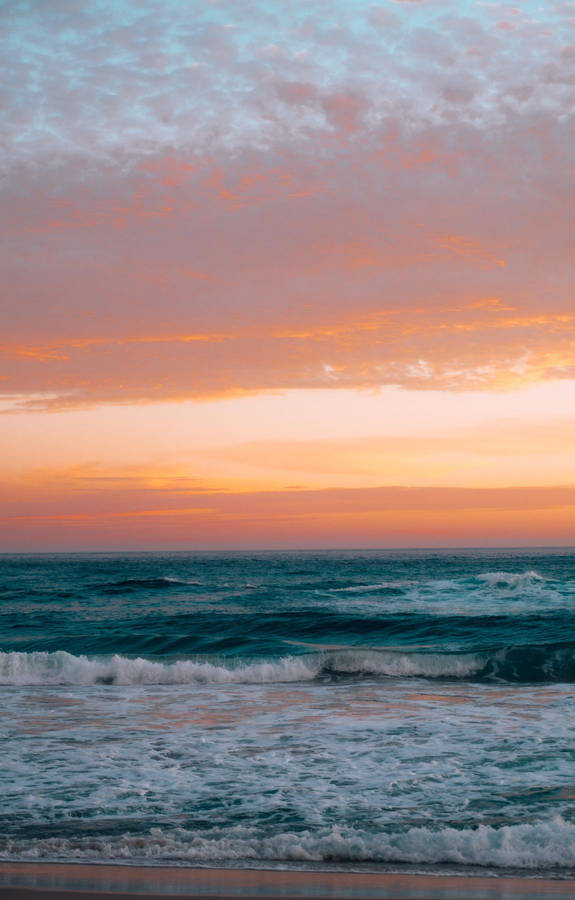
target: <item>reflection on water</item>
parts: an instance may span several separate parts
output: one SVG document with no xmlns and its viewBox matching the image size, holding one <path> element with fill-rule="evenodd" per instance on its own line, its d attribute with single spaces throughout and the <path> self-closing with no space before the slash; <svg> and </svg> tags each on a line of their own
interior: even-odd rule
<svg viewBox="0 0 575 900">
<path fill-rule="evenodd" d="M 487 878 L 477 874 L 467 877 L 458 876 L 455 872 L 447 876 L 411 874 L 332 873 L 328 871 L 301 871 L 245 870 L 173 869 L 69 865 L 0 864 L 0 887 L 33 888 L 54 891 L 89 891 L 105 893 L 127 892 L 144 895 L 153 893 L 202 897 L 303 898 L 332 898 L 336 900 L 439 900 L 542 900 L 547 897 L 556 900 L 572 900 L 573 882 L 538 879 L 529 880 L 509 877 Z"/>
</svg>

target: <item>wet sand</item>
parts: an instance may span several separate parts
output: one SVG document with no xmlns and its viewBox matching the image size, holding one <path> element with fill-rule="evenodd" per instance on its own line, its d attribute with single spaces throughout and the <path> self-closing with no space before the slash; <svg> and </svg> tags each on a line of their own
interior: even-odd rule
<svg viewBox="0 0 575 900">
<path fill-rule="evenodd" d="M 372 873 L 360 873 L 178 868 L 72 864 L 30 863 L 0 863 L 0 897 L 4 900 L 54 900 L 61 895 L 66 900 L 95 900 L 106 897 L 110 900 L 152 900 L 169 897 L 190 898 L 197 900 L 220 900 L 239 897 L 257 900 L 402 900 L 539 900 L 546 897 L 555 900 L 572 900 L 575 896 L 575 880 L 561 880 L 513 877 L 461 876 Z"/>
</svg>

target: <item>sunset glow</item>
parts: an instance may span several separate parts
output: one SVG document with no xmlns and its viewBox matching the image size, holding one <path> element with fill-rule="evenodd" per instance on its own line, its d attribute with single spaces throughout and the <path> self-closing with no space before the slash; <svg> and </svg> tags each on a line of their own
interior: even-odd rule
<svg viewBox="0 0 575 900">
<path fill-rule="evenodd" d="M 569 545 L 575 540 L 575 332 L 573 204 L 575 200 L 575 12 L 571 4 L 506 3 L 315 0 L 273 5 L 253 0 L 196 4 L 50 0 L 4 4 L 0 12 L 7 90 L 2 154 L 2 327 L 0 331 L 0 541 L 2 550 Z"/>
</svg>

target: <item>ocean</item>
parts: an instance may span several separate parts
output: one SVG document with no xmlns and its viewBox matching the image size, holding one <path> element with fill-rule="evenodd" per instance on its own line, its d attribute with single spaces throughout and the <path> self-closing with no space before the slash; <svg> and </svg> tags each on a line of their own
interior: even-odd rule
<svg viewBox="0 0 575 900">
<path fill-rule="evenodd" d="M 575 873 L 575 551 L 559 550 L 16 555 L 0 557 L 0 859 L 210 866 L 511 872 L 565 876 Z"/>
</svg>

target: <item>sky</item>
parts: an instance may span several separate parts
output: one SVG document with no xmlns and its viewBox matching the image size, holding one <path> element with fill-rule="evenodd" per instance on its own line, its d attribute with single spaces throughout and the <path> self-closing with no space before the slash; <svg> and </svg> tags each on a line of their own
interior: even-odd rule
<svg viewBox="0 0 575 900">
<path fill-rule="evenodd" d="M 0 130 L 1 305 L 0 310 L 0 551 L 574 545 L 575 535 L 575 3 L 434 0 L 0 0 Z"/>
</svg>

